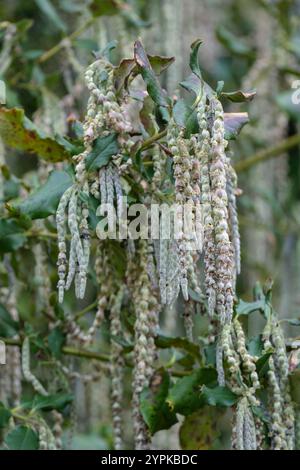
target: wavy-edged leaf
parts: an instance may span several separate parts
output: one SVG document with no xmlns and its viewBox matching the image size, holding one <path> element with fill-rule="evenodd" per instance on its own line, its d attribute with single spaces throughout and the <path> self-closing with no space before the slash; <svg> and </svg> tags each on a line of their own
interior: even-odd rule
<svg viewBox="0 0 300 470">
<path fill-rule="evenodd" d="M 242 129 L 249 121 L 248 113 L 246 112 L 242 112 L 238 113 L 224 113 L 225 138 L 228 140 L 235 140 L 241 131 Z"/>
<path fill-rule="evenodd" d="M 166 396 L 167 398 L 170 383 L 170 379 L 169 375 L 165 369 L 161 368 L 155 372 L 151 379 L 150 386 L 144 389 L 141 394 L 140 401 L 140 411 L 148 427 L 151 434 L 163 429 L 168 429 L 177 422 L 176 413 L 170 409 L 166 402 Z"/>
<path fill-rule="evenodd" d="M 244 91 L 238 90 L 237 91 L 231 92 L 221 92 L 220 96 L 228 99 L 233 102 L 238 103 L 249 102 L 253 100 L 256 94 L 256 91 L 242 92 Z"/>
<path fill-rule="evenodd" d="M 202 389 L 201 397 L 205 403 L 211 406 L 216 406 L 229 407 L 233 405 L 237 402 L 239 397 L 235 394 L 227 387 L 219 386 L 212 388 L 205 386 Z"/>
<path fill-rule="evenodd" d="M 119 148 L 117 140 L 117 136 L 114 132 L 104 137 L 97 138 L 94 142 L 92 150 L 86 159 L 86 169 L 89 171 L 95 171 L 108 164 L 108 163 L 113 155 L 117 155 L 119 152 Z"/>
<path fill-rule="evenodd" d="M 189 376 L 178 379 L 175 384 L 170 388 L 167 400 L 168 404 L 172 410 L 186 416 L 200 408 L 204 403 L 202 398 L 201 387 L 204 385 L 209 385 L 213 386 L 216 384 L 217 376 L 216 370 L 212 368 L 201 368 L 189 375 Z"/>
<path fill-rule="evenodd" d="M 14 251 L 22 247 L 25 243 L 27 239 L 24 233 L 24 228 L 19 224 L 17 220 L 11 219 L 0 219 L 0 253 L 5 253 Z"/>
<path fill-rule="evenodd" d="M 158 348 L 163 349 L 171 348 L 171 347 L 175 348 L 182 349 L 193 356 L 194 357 L 198 359 L 196 360 L 201 360 L 201 357 L 200 350 L 199 346 L 189 341 L 185 338 L 177 337 L 169 337 L 161 335 L 158 335 L 156 338 L 155 343 Z"/>
<path fill-rule="evenodd" d="M 71 175 L 66 171 L 53 171 L 49 176 L 47 181 L 24 201 L 16 203 L 14 203 L 12 207 L 21 213 L 26 215 L 33 219 L 45 218 L 51 215 L 55 214 L 58 204 L 63 193 L 72 185 L 73 181 Z"/>
<path fill-rule="evenodd" d="M 239 299 L 238 303 L 235 307 L 235 312 L 236 310 L 237 315 L 248 315 L 255 312 L 259 311 L 263 312 L 266 304 L 264 299 L 259 300 L 251 302 L 247 302 L 242 300 L 243 299 Z"/>
<path fill-rule="evenodd" d="M 146 84 L 147 90 L 150 96 L 157 105 L 160 112 L 161 116 L 164 121 L 168 121 L 169 119 L 168 101 L 165 93 L 161 87 L 157 77 L 152 67 L 148 57 L 141 42 L 136 40 L 134 47 L 134 57 L 136 62 L 139 67 L 139 70 Z"/>
<path fill-rule="evenodd" d="M 5 443 L 9 450 L 37 450 L 39 446 L 39 439 L 37 433 L 27 426 L 20 425 L 15 427 L 12 431 L 9 432 L 5 438 Z"/>
<path fill-rule="evenodd" d="M 64 393 L 59 393 L 51 395 L 46 396 L 38 395 L 34 395 L 33 399 L 27 402 L 22 402 L 22 408 L 27 409 L 42 410 L 46 412 L 54 410 L 62 411 L 67 405 L 71 404 L 74 399 L 73 395 L 69 393 L 68 394 Z"/>
<path fill-rule="evenodd" d="M 191 44 L 191 49 L 190 60 L 189 62 L 190 68 L 195 75 L 201 79 L 201 72 L 199 64 L 198 55 L 199 48 L 203 42 L 202 40 L 198 39 Z"/>
<path fill-rule="evenodd" d="M 0 135 L 6 145 L 11 147 L 31 153 L 35 153 L 45 160 L 52 162 L 56 162 L 63 161 L 70 158 L 71 154 L 70 149 L 70 145 L 66 140 L 61 138 L 60 141 L 48 136 L 37 128 L 25 115 L 23 109 L 19 108 L 12 108 L 0 107 Z"/>
<path fill-rule="evenodd" d="M 216 450 L 220 448 L 219 438 L 221 437 L 221 432 L 219 422 L 224 412 L 221 410 L 216 408 L 205 406 L 200 410 L 193 413 L 185 418 L 180 428 L 179 435 L 181 450 L 210 450 L 214 449 Z"/>
</svg>

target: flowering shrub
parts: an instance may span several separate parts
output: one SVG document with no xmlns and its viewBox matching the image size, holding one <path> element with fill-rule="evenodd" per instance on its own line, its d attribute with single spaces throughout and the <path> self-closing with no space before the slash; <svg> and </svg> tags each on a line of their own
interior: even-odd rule
<svg viewBox="0 0 300 470">
<path fill-rule="evenodd" d="M 72 132 L 59 138 L 49 131 L 47 135 L 25 117 L 22 109 L 2 107 L 0 111 L 0 131 L 4 145 L 39 154 L 38 189 L 29 193 L 25 181 L 18 195 L 7 196 L 7 186 L 14 181 L 2 164 L 2 176 L 5 180 L 0 226 L 3 258 L 0 316 L 0 335 L 7 348 L 7 362 L 0 370 L 0 423 L 3 448 L 58 449 L 67 446 L 62 434 L 74 422 L 74 382 L 91 383 L 108 376 L 110 380 L 111 421 L 114 449 L 149 449 L 156 431 L 169 429 L 185 416 L 181 434 L 191 417 L 208 415 L 211 421 L 218 420 L 217 410 L 230 409 L 232 423 L 231 446 L 236 450 L 296 449 L 298 438 L 295 423 L 299 405 L 291 390 L 289 372 L 298 366 L 289 364 L 281 325 L 271 303 L 271 286 L 256 286 L 253 303 L 237 299 L 236 281 L 241 269 L 239 229 L 236 198 L 240 194 L 229 145 L 249 119 L 246 112 L 224 113 L 223 106 L 227 99 L 237 102 L 250 102 L 255 93 L 224 92 L 221 82 L 214 91 L 203 79 L 198 60 L 199 40 L 192 43 L 190 59 L 191 75 L 181 83 L 187 94 L 169 97 L 157 78 L 173 62 L 172 58 L 147 55 L 140 41 L 135 41 L 133 57 L 123 59 L 117 66 L 109 61 L 109 48 L 96 54 L 96 59 L 85 71 L 85 83 L 89 96 L 83 122 L 72 118 Z M 19 315 L 17 298 L 20 281 L 24 280 L 35 299 L 34 316 Z M 261 335 L 251 340 L 247 339 L 244 318 L 259 311 L 265 322 Z M 181 310 L 186 337 L 172 337 L 172 330 L 162 334 L 162 321 L 180 314 Z M 130 427 L 134 443 L 125 437 L 124 411 L 127 398 L 125 390 L 130 371 L 132 417 Z M 158 205 L 158 237 L 154 235 L 147 221 L 153 205 Z M 119 236 L 112 240 L 109 229 L 103 238 L 99 237 L 98 224 L 110 227 L 119 223 Z M 33 279 L 22 271 L 22 259 L 29 254 L 35 266 Z M 145 218 L 134 217 L 133 205 L 138 203 L 147 209 Z M 171 220 L 164 219 L 164 207 L 173 208 Z M 199 338 L 199 321 L 204 325 L 204 334 Z M 87 298 L 91 304 L 79 303 Z M 83 308 L 75 313 L 78 304 Z"/>
</svg>

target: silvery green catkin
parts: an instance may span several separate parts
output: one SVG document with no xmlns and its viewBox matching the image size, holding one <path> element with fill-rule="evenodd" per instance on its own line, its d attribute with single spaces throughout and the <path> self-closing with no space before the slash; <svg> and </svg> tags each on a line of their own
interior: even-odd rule
<svg viewBox="0 0 300 470">
<path fill-rule="evenodd" d="M 35 391 L 41 395 L 46 396 L 48 395 L 48 393 L 41 383 L 39 381 L 32 373 L 30 369 L 30 342 L 28 337 L 25 337 L 25 338 L 22 345 L 22 369 L 25 380 L 30 383 L 33 387 Z"/>
<path fill-rule="evenodd" d="M 269 389 L 268 401 L 269 405 L 271 418 L 270 429 L 270 434 L 273 450 L 293 450 L 295 447 L 295 415 L 290 393 L 290 388 L 288 378 L 288 362 L 286 352 L 285 340 L 279 323 L 274 313 L 268 320 L 263 333 L 264 351 L 274 351 L 269 359 L 269 369 L 267 373 Z"/>
<path fill-rule="evenodd" d="M 175 193 L 176 213 L 175 215 L 177 227 L 177 237 L 179 264 L 180 268 L 179 275 L 180 285 L 183 296 L 186 301 L 189 297 L 188 293 L 187 270 L 187 266 L 186 253 L 189 248 L 189 240 L 184 225 L 184 205 L 191 200 L 193 192 L 191 186 L 190 175 L 192 163 L 192 160 L 189 154 L 188 146 L 183 137 L 183 132 L 178 129 L 174 121 L 169 124 L 168 135 L 168 144 L 173 155 L 175 187 Z"/>
<path fill-rule="evenodd" d="M 234 250 L 235 270 L 235 275 L 240 274 L 241 270 L 241 245 L 240 240 L 239 225 L 236 200 L 237 182 L 237 176 L 234 169 L 231 166 L 229 161 L 228 163 L 227 186 L 228 205 L 229 221 L 231 237 L 232 245 Z"/>
<path fill-rule="evenodd" d="M 107 296 L 110 291 L 110 286 L 108 282 L 101 277 L 101 283 L 99 287 L 99 291 L 97 303 L 97 309 L 96 314 L 91 325 L 86 332 L 82 330 L 75 319 L 68 313 L 65 318 L 68 329 L 68 337 L 79 341 L 80 343 L 88 345 L 92 342 L 97 331 L 104 318 L 104 312 L 108 302 Z"/>
<path fill-rule="evenodd" d="M 135 334 L 134 347 L 133 391 L 132 404 L 133 423 L 135 438 L 135 450 L 141 450 L 149 448 L 150 442 L 150 437 L 147 428 L 140 411 L 140 395 L 142 391 L 149 383 L 148 370 L 149 365 L 148 362 L 149 358 L 148 356 L 149 334 L 151 331 L 151 325 L 149 322 L 149 312 L 151 307 L 150 303 L 151 299 L 151 286 L 147 271 L 147 242 L 140 239 L 138 252 L 139 258 L 139 272 L 133 294 L 133 301 L 135 306 L 136 318 L 134 329 Z"/>
<path fill-rule="evenodd" d="M 8 378 L 7 379 L 9 383 L 9 396 L 6 398 L 9 398 L 14 406 L 19 405 L 21 399 L 22 385 L 21 356 L 20 351 L 18 346 L 11 346 L 6 354 L 6 358 L 7 362 L 6 366 Z M 13 320 L 18 322 L 19 318 L 19 315 L 17 307 L 17 283 L 15 274 L 11 264 L 11 260 L 7 253 L 4 257 L 4 263 L 8 276 L 9 285 L 6 299 L 6 305 Z M 19 335 L 15 335 L 14 339 L 19 339 Z"/>
<path fill-rule="evenodd" d="M 197 152 L 198 158 L 201 163 L 200 179 L 201 197 L 203 220 L 203 246 L 204 254 L 205 276 L 205 283 L 206 293 L 208 300 L 208 312 L 211 318 L 214 316 L 216 304 L 216 257 L 215 250 L 214 231 L 212 215 L 212 201 L 209 171 L 210 145 L 210 134 L 208 129 L 206 96 L 203 90 L 203 94 L 197 109 L 197 117 L 200 131 L 199 138 L 200 139 Z"/>
<path fill-rule="evenodd" d="M 58 272 L 59 278 L 58 285 L 58 295 L 60 304 L 63 300 L 65 287 L 66 265 L 67 263 L 66 252 L 67 251 L 66 244 L 66 210 L 71 196 L 73 191 L 73 187 L 69 187 L 65 192 L 61 198 L 57 209 L 56 216 L 58 247 L 59 251 L 57 265 L 58 263 Z"/>
<path fill-rule="evenodd" d="M 111 396 L 112 416 L 114 436 L 114 446 L 115 450 L 121 450 L 123 447 L 122 432 L 122 416 L 123 384 L 124 359 L 122 353 L 122 346 L 118 344 L 115 338 L 122 337 L 122 326 L 120 317 L 122 301 L 124 294 L 124 289 L 121 287 L 118 293 L 112 298 L 112 302 L 110 310 L 110 333 L 112 338 L 111 341 L 111 359 L 110 368 L 112 392 Z"/>
<path fill-rule="evenodd" d="M 58 412 L 57 410 L 53 410 L 51 413 L 53 420 L 53 435 L 55 439 L 55 447 L 58 449 L 62 449 L 62 437 L 63 431 L 62 427 L 63 421 L 63 417 L 62 413 Z"/>
<path fill-rule="evenodd" d="M 211 184 L 211 195 L 212 211 L 215 239 L 215 251 L 217 275 L 217 292 L 216 307 L 219 319 L 222 324 L 231 320 L 233 307 L 234 281 L 234 267 L 232 247 L 229 236 L 228 217 L 228 202 L 226 190 L 226 179 L 227 161 L 225 151 L 228 142 L 224 138 L 224 117 L 222 105 L 217 98 L 212 98 L 210 101 L 214 119 L 212 128 L 211 143 L 211 158 L 209 172 Z"/>
</svg>

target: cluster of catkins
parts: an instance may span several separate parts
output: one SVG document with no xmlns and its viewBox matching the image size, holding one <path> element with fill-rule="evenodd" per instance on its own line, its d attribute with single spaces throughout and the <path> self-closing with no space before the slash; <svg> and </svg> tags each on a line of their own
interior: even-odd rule
<svg viewBox="0 0 300 470">
<path fill-rule="evenodd" d="M 140 409 L 140 396 L 143 389 L 149 385 L 153 370 L 156 355 L 155 338 L 158 332 L 159 310 L 159 304 L 157 296 L 157 291 L 150 278 L 148 271 L 149 264 L 153 264 L 153 248 L 151 243 L 140 239 L 136 254 L 128 249 L 127 285 L 131 296 L 135 311 L 136 318 L 134 328 L 134 357 L 132 410 L 135 445 L 136 450 L 141 450 L 149 448 L 150 440 L 145 422 L 142 417 Z"/>
<path fill-rule="evenodd" d="M 114 70 L 112 65 L 103 59 L 98 59 L 87 69 L 85 76 L 87 87 L 90 93 L 85 120 L 83 124 L 84 142 L 84 151 L 73 157 L 76 163 L 75 172 L 75 183 L 65 191 L 59 203 L 56 215 L 58 238 L 58 273 L 59 279 L 58 284 L 59 302 L 63 301 L 64 293 L 71 285 L 75 278 L 75 292 L 77 298 L 83 298 L 85 291 L 90 252 L 90 238 L 88 221 L 89 213 L 88 199 L 90 194 L 101 200 L 102 204 L 106 203 L 113 204 L 116 196 L 118 211 L 122 211 L 122 189 L 120 179 L 120 175 L 131 162 L 129 158 L 124 164 L 121 159 L 124 152 L 129 152 L 134 143 L 130 138 L 131 125 L 126 115 L 125 109 L 119 103 L 115 93 L 114 80 Z M 106 136 L 113 132 L 117 134 L 120 153 L 113 156 L 111 163 L 97 172 L 88 172 L 86 166 L 86 159 L 92 150 L 97 138 Z M 68 225 L 71 238 L 69 252 L 69 258 L 67 262 L 66 221 Z"/>
<path fill-rule="evenodd" d="M 255 450 L 259 449 L 262 441 L 262 424 L 258 417 L 254 415 L 253 410 L 261 404 L 255 395 L 260 386 L 259 378 L 256 368 L 256 364 L 257 358 L 251 355 L 247 350 L 245 334 L 238 318 L 234 318 L 232 322 L 225 325 L 221 333 L 221 336 L 217 345 L 217 353 L 216 358 L 219 382 L 222 386 L 227 385 L 239 398 L 235 409 L 232 436 L 232 448 L 238 450 Z M 222 364 L 226 364 L 228 373 L 226 378 Z"/>
<path fill-rule="evenodd" d="M 272 449 L 277 450 L 293 450 L 295 447 L 295 413 L 292 402 L 288 374 L 289 372 L 288 361 L 283 333 L 276 317 L 272 315 L 268 321 L 262 335 L 263 339 L 265 352 L 272 350 L 273 352 L 269 360 L 269 369 L 267 373 L 267 377 L 269 390 L 268 397 L 268 403 L 270 418 L 270 436 Z"/>
<path fill-rule="evenodd" d="M 184 131 L 172 120 L 169 125 L 167 138 L 169 149 L 173 156 L 174 170 L 176 214 L 176 240 L 165 242 L 162 227 L 159 256 L 160 290 L 163 303 L 171 303 L 177 296 L 180 288 L 186 301 L 189 297 L 189 273 L 193 273 L 195 262 L 195 254 L 203 252 L 205 279 L 205 289 L 208 302 L 208 312 L 212 318 L 216 317 L 221 325 L 230 322 L 232 315 L 236 276 L 240 270 L 240 242 L 236 203 L 236 176 L 226 152 L 227 143 L 225 139 L 224 118 L 223 108 L 216 95 L 207 95 L 204 89 L 197 105 L 197 118 L 199 126 L 199 133 L 187 139 Z M 191 209 L 186 220 L 183 213 L 190 204 Z"/>
</svg>

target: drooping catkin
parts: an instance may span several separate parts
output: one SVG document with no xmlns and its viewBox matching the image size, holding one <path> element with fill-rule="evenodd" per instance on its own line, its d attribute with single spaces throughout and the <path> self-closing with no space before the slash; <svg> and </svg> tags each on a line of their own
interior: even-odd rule
<svg viewBox="0 0 300 470">
<path fill-rule="evenodd" d="M 122 429 L 122 417 L 123 385 L 124 359 L 122 355 L 122 346 L 117 342 L 117 338 L 120 338 L 122 334 L 122 327 L 120 315 L 121 311 L 121 306 L 124 293 L 124 289 L 121 287 L 119 291 L 112 299 L 110 311 L 110 323 L 111 345 L 111 361 L 110 365 L 111 385 L 112 391 L 111 398 L 112 416 L 114 436 L 114 446 L 115 450 L 120 450 L 123 448 Z"/>
<path fill-rule="evenodd" d="M 217 292 L 216 307 L 220 323 L 223 324 L 227 321 L 231 321 L 233 306 L 234 280 L 234 271 L 233 252 L 229 234 L 228 217 L 228 200 L 226 190 L 226 184 L 227 180 L 226 176 L 227 162 L 225 151 L 228 142 L 224 138 L 224 117 L 222 105 L 217 98 L 212 98 L 210 102 L 213 117 L 213 121 L 211 139 L 211 160 L 209 172 L 210 176 L 211 186 L 212 215 L 214 228 L 215 242 L 215 254 L 217 274 L 216 283 Z"/>
<path fill-rule="evenodd" d="M 110 267 L 110 262 L 107 254 L 104 249 L 101 249 L 100 243 L 96 253 L 95 266 L 96 276 L 99 292 L 98 290 L 97 307 L 95 316 L 90 326 L 87 331 L 82 330 L 76 318 L 75 318 L 68 312 L 65 317 L 68 333 L 68 337 L 71 339 L 77 340 L 81 343 L 87 345 L 92 342 L 98 329 L 104 318 L 105 310 L 108 304 L 109 298 L 109 293 L 111 290 L 111 284 L 112 280 Z"/>
<path fill-rule="evenodd" d="M 274 351 L 269 359 L 269 369 L 267 373 L 269 389 L 269 406 L 271 418 L 270 429 L 270 434 L 273 450 L 293 450 L 295 447 L 295 414 L 290 393 L 290 387 L 288 377 L 288 362 L 284 337 L 277 319 L 274 314 L 268 320 L 265 328 L 263 332 L 264 349 L 266 352 L 273 349 Z"/>
<path fill-rule="evenodd" d="M 177 234 L 176 235 L 178 247 L 179 268 L 179 280 L 180 286 L 184 299 L 188 300 L 189 296 L 188 293 L 187 268 L 186 252 L 190 248 L 187 234 L 184 225 L 184 205 L 191 201 L 193 191 L 191 185 L 191 180 L 190 176 L 192 165 L 192 160 L 189 153 L 188 146 L 183 137 L 183 132 L 179 130 L 174 121 L 169 125 L 168 134 L 168 144 L 173 155 L 174 169 L 176 214 L 175 212 Z"/>
<path fill-rule="evenodd" d="M 149 448 L 150 442 L 150 437 L 140 411 L 140 395 L 145 386 L 149 386 L 149 381 L 152 371 L 154 356 L 153 352 L 155 331 L 154 326 L 153 308 L 155 308 L 156 299 L 153 296 L 151 282 L 147 272 L 148 260 L 148 254 L 147 243 L 144 239 L 139 241 L 138 260 L 139 262 L 136 283 L 132 292 L 132 299 L 134 303 L 136 318 L 134 329 L 134 359 L 132 409 L 135 438 L 135 446 L 136 450 L 140 450 Z"/>
<path fill-rule="evenodd" d="M 13 406 L 19 405 L 21 398 L 22 384 L 21 356 L 19 346 L 10 346 L 6 353 L 6 363 L 5 367 L 6 371 L 4 372 L 7 376 L 5 381 L 6 389 L 6 398 L 10 401 Z M 19 321 L 19 315 L 17 307 L 17 282 L 14 270 L 11 264 L 11 258 L 7 253 L 4 257 L 4 263 L 8 277 L 8 284 L 9 284 L 5 301 L 11 316 L 14 321 Z M 19 335 L 15 335 L 14 339 L 19 339 Z"/>
<path fill-rule="evenodd" d="M 257 450 L 256 431 L 254 418 L 248 401 L 246 397 L 242 397 L 239 401 L 236 408 L 235 415 L 235 422 L 234 426 L 233 433 L 234 438 L 232 443 L 234 450 Z"/>
<path fill-rule="evenodd" d="M 241 273 L 241 247 L 240 238 L 238 217 L 237 210 L 236 195 L 237 187 L 237 177 L 235 171 L 228 162 L 227 186 L 228 208 L 229 218 L 229 222 L 231 238 L 232 245 L 234 250 L 235 270 L 235 276 Z"/>
<path fill-rule="evenodd" d="M 197 117 L 200 131 L 199 138 L 199 143 L 197 147 L 197 151 L 198 159 L 201 163 L 200 182 L 203 225 L 203 247 L 204 255 L 205 277 L 205 287 L 208 300 L 208 312 L 211 318 L 214 316 L 216 305 L 216 292 L 217 288 L 216 277 L 217 273 L 216 262 L 216 252 L 214 236 L 214 230 L 212 214 L 212 201 L 210 177 L 210 168 L 209 164 L 210 158 L 210 134 L 208 128 L 206 97 L 204 91 L 202 97 L 199 103 L 197 111 Z"/>
<path fill-rule="evenodd" d="M 32 373 L 30 369 L 30 341 L 28 337 L 25 337 L 25 338 L 22 345 L 22 369 L 25 380 L 30 383 L 33 387 L 35 391 L 41 395 L 46 396 L 48 395 L 48 393 L 44 387 L 39 381 Z"/>
</svg>

